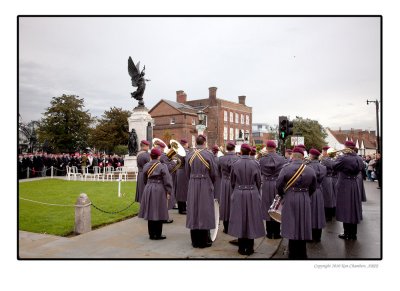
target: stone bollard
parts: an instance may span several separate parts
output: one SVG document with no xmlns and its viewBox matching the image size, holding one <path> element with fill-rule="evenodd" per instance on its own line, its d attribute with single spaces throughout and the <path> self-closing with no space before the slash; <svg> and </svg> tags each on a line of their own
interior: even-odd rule
<svg viewBox="0 0 400 291">
<path fill-rule="evenodd" d="M 91 231 L 91 203 L 88 197 L 85 193 L 81 193 L 77 200 L 76 204 L 75 205 L 75 228 L 74 230 L 76 234 L 82 234 Z"/>
</svg>

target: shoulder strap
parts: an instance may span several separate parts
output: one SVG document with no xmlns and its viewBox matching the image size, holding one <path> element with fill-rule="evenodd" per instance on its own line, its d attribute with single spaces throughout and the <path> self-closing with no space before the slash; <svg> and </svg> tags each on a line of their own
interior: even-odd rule
<svg viewBox="0 0 400 291">
<path fill-rule="evenodd" d="M 192 164 L 194 160 L 196 157 L 199 158 L 200 161 L 206 166 L 208 170 L 210 170 L 210 166 L 209 164 L 200 153 L 200 152 L 204 150 L 202 149 L 200 150 L 196 149 L 193 154 L 189 161 L 190 166 L 192 166 Z"/>
<path fill-rule="evenodd" d="M 305 164 L 301 164 L 301 165 L 295 173 L 289 180 L 286 185 L 284 189 L 285 192 L 291 187 L 300 176 L 303 172 L 306 166 Z"/>
<path fill-rule="evenodd" d="M 155 163 L 151 166 L 147 172 L 147 176 L 150 177 L 153 173 L 154 171 L 160 163 L 161 162 L 157 162 Z"/>
</svg>

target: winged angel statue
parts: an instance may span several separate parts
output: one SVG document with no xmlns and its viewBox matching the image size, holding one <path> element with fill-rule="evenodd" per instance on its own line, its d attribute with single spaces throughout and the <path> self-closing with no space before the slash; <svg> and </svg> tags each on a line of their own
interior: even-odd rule
<svg viewBox="0 0 400 291">
<path fill-rule="evenodd" d="M 138 87 L 136 91 L 131 93 L 132 98 L 133 98 L 139 101 L 139 106 L 137 107 L 144 107 L 143 96 L 145 89 L 146 85 L 146 81 L 150 81 L 149 79 L 145 79 L 144 77 L 145 73 L 145 65 L 140 73 L 140 71 L 139 67 L 140 63 L 139 61 L 135 67 L 135 65 L 131 57 L 129 57 L 128 62 L 128 70 L 130 77 L 131 75 L 132 86 L 134 87 Z"/>
</svg>

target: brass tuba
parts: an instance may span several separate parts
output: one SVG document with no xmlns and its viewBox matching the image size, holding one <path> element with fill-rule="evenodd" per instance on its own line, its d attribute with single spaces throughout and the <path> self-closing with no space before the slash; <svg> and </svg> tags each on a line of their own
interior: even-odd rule
<svg viewBox="0 0 400 291">
<path fill-rule="evenodd" d="M 171 171 L 171 174 L 175 172 L 180 168 L 182 164 L 182 160 L 180 160 L 186 156 L 186 152 L 182 145 L 177 141 L 172 139 L 170 141 L 170 145 L 171 147 L 166 155 L 169 159 L 174 161 L 176 164 Z M 177 156 L 175 155 L 179 155 L 179 157 Z"/>
</svg>

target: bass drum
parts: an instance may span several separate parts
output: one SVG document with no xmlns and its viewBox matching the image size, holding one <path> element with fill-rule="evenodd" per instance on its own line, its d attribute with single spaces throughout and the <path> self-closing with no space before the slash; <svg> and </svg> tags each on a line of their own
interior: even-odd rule
<svg viewBox="0 0 400 291">
<path fill-rule="evenodd" d="M 219 227 L 219 204 L 217 200 L 215 198 L 214 200 L 214 205 L 215 223 L 215 229 L 211 229 L 210 232 L 211 241 L 213 241 L 214 242 L 217 236 Z"/>
</svg>

